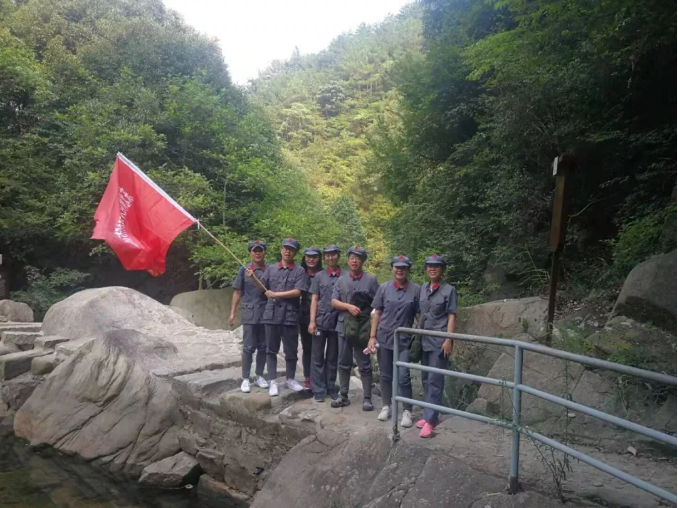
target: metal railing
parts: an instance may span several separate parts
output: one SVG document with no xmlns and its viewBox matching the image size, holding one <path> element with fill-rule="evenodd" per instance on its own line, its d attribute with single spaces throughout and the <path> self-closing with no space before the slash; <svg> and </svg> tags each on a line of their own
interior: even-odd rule
<svg viewBox="0 0 678 508">
<path fill-rule="evenodd" d="M 677 442 L 675 437 L 551 394 L 523 385 L 522 380 L 524 350 L 535 352 L 599 369 L 605 369 L 659 383 L 676 386 L 677 378 L 663 374 L 555 349 L 541 345 L 516 340 L 406 328 L 398 328 L 395 332 L 394 348 L 392 417 L 393 421 L 394 440 L 398 440 L 398 402 L 405 403 L 506 428 L 512 430 L 512 443 L 509 479 L 509 489 L 512 494 L 518 491 L 520 435 L 524 434 L 537 441 L 543 443 L 568 455 L 672 503 L 677 504 L 677 495 L 669 492 L 556 441 L 531 430 L 521 424 L 521 396 L 523 392 L 600 419 L 675 447 Z M 515 351 L 514 362 L 514 382 L 399 361 L 399 334 L 432 336 L 462 341 L 513 347 Z M 399 396 L 399 368 L 408 368 L 513 389 L 513 418 L 510 422 L 413 399 Z"/>
</svg>

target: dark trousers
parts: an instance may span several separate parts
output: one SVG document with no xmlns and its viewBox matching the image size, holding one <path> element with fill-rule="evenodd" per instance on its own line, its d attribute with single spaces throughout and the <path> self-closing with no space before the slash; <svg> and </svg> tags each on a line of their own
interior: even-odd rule
<svg viewBox="0 0 678 508">
<path fill-rule="evenodd" d="M 362 348 L 355 346 L 340 333 L 338 337 L 339 349 L 338 368 L 340 380 L 340 393 L 344 396 L 348 395 L 351 371 L 353 366 L 353 359 L 357 363 L 363 384 L 363 394 L 365 398 L 371 399 L 372 364 L 369 355 L 364 354 Z"/>
<path fill-rule="evenodd" d="M 312 335 L 308 333 L 308 327 L 309 323 L 300 322 L 299 329 L 302 347 L 302 361 L 304 377 L 307 379 L 311 377 L 312 373 L 311 369 L 312 357 L 312 349 L 313 339 Z"/>
<path fill-rule="evenodd" d="M 312 339 L 311 385 L 313 393 L 322 395 L 326 394 L 331 395 L 338 393 L 336 382 L 338 362 L 338 333 L 333 331 L 317 330 Z"/>
<path fill-rule="evenodd" d="M 297 359 L 298 341 L 298 325 L 277 325 L 265 324 L 267 351 L 267 367 L 269 380 L 275 380 L 277 375 L 277 356 L 282 342 L 286 365 L 286 375 L 287 379 L 293 379 L 295 376 Z"/>
<path fill-rule="evenodd" d="M 242 375 L 243 379 L 250 379 L 251 369 L 254 354 L 256 351 L 256 361 L 255 374 L 258 376 L 263 376 L 266 363 L 266 344 L 265 325 L 261 324 L 243 324 L 243 341 L 242 364 Z"/>
<path fill-rule="evenodd" d="M 377 352 L 382 400 L 384 405 L 391 405 L 393 396 L 392 389 L 394 355 L 394 351 L 380 346 Z M 412 398 L 412 389 L 410 375 L 410 369 L 400 367 L 398 383 L 399 387 L 399 395 L 408 398 Z M 409 348 L 400 347 L 398 360 L 404 362 L 409 362 Z M 412 404 L 403 404 L 404 409 L 412 411 Z"/>
<path fill-rule="evenodd" d="M 425 402 L 438 405 L 442 405 L 444 390 L 445 380 L 443 375 L 434 373 L 428 373 L 424 382 L 425 396 Z M 450 361 L 442 355 L 440 350 L 431 352 L 422 351 L 422 365 L 443 369 L 447 369 Z M 424 419 L 430 423 L 437 423 L 438 417 L 438 412 L 431 409 L 424 408 Z"/>
</svg>

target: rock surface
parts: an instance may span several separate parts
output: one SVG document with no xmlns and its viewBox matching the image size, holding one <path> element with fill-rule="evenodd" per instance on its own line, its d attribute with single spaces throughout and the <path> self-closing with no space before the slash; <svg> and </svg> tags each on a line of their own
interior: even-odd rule
<svg viewBox="0 0 678 508">
<path fill-rule="evenodd" d="M 525 333 L 535 336 L 544 334 L 548 304 L 547 300 L 540 297 L 529 297 L 520 299 L 501 300 L 464 308 L 459 310 L 457 326 L 457 332 L 478 335 L 507 338 L 516 336 Z"/>
<path fill-rule="evenodd" d="M 4 317 L 7 321 L 11 322 L 32 323 L 34 320 L 33 310 L 26 304 L 22 302 L 13 302 L 15 301 L 4 299 L 6 300 L 0 300 L 0 316 Z"/>
<path fill-rule="evenodd" d="M 228 318 L 233 294 L 233 288 L 227 288 L 223 289 L 217 289 L 201 290 L 183 293 L 178 294 L 171 299 L 170 306 L 183 316 L 187 315 L 191 316 L 190 320 L 196 325 L 210 329 L 230 329 L 228 322 Z M 236 317 L 234 325 L 236 328 L 241 326 L 239 309 L 236 313 Z"/>
<path fill-rule="evenodd" d="M 677 308 L 676 289 L 676 250 L 669 253 L 653 257 L 638 265 L 630 272 L 625 281 L 612 313 L 630 317 L 641 322 L 651 321 L 655 325 L 660 326 L 668 330 L 675 331 L 677 322 L 676 317 Z"/>
<path fill-rule="evenodd" d="M 200 475 L 198 486 L 198 497 L 200 505 L 209 508 L 246 508 L 250 506 L 250 497 L 231 490 L 223 483 L 216 480 L 207 474 Z"/>
<path fill-rule="evenodd" d="M 138 476 L 144 467 L 180 452 L 178 431 L 183 421 L 176 398 L 172 391 L 171 377 L 198 371 L 233 366 L 239 359 L 240 335 L 233 332 L 211 331 L 195 327 L 167 307 L 130 289 L 114 287 L 82 291 L 50 308 L 46 317 L 47 336 L 58 336 L 77 339 L 56 345 L 56 358 L 60 363 L 17 413 L 15 421 L 15 433 L 35 445 L 48 444 L 64 452 L 106 465 L 112 470 Z M 15 354 L 46 355 L 52 353 L 47 348 Z M 127 325 L 137 328 L 114 328 Z"/>
<path fill-rule="evenodd" d="M 143 469 L 139 482 L 140 484 L 157 486 L 168 488 L 177 487 L 190 483 L 195 483 L 200 475 L 200 467 L 196 459 L 184 452 L 179 452 L 177 454 L 154 463 L 150 464 Z"/>
<path fill-rule="evenodd" d="M 504 496 L 506 479 L 475 471 L 457 459 L 446 457 L 437 451 L 403 441 L 393 445 L 385 429 L 371 429 L 358 436 L 349 437 L 330 431 L 322 431 L 303 440 L 285 456 L 254 500 L 251 508 L 268 508 L 274 506 L 302 508 L 330 508 L 336 506 L 375 508 L 421 506 L 433 508 L 460 508 L 494 506 L 492 499 L 501 498 L 505 508 L 524 506 L 547 508 L 561 506 L 555 502 L 534 492 L 517 497 Z"/>
</svg>

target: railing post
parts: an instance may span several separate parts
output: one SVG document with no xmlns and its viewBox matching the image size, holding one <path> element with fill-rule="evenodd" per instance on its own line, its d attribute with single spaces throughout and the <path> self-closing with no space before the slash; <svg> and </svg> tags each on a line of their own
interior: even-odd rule
<svg viewBox="0 0 678 508">
<path fill-rule="evenodd" d="M 399 356 L 399 333 L 396 329 L 394 333 L 393 362 L 392 393 L 392 399 L 391 403 L 392 407 L 393 435 L 393 441 L 395 442 L 399 439 L 398 422 L 398 402 L 395 398 L 399 396 L 398 389 L 398 368 L 397 363 Z"/>
<path fill-rule="evenodd" d="M 523 349 L 519 346 L 515 346 L 514 380 L 513 397 L 513 420 L 512 439 L 511 460 L 509 482 L 509 492 L 513 494 L 517 493 L 519 489 L 519 463 L 520 441 L 520 431 L 519 429 L 521 417 L 521 391 L 517 388 L 522 382 L 523 358 Z"/>
</svg>

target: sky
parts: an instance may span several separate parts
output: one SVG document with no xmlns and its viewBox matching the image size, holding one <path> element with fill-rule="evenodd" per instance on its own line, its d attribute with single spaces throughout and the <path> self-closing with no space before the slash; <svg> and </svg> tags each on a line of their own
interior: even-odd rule
<svg viewBox="0 0 678 508">
<path fill-rule="evenodd" d="M 187 23 L 206 35 L 218 38 L 234 83 L 243 84 L 258 76 L 258 71 L 264 69 L 274 60 L 289 59 L 296 45 L 302 54 L 316 53 L 327 47 L 334 38 L 344 32 L 354 30 L 362 23 L 375 23 L 381 21 L 390 14 L 396 14 L 412 0 L 163 0 L 166 6 L 180 13 Z"/>
</svg>

